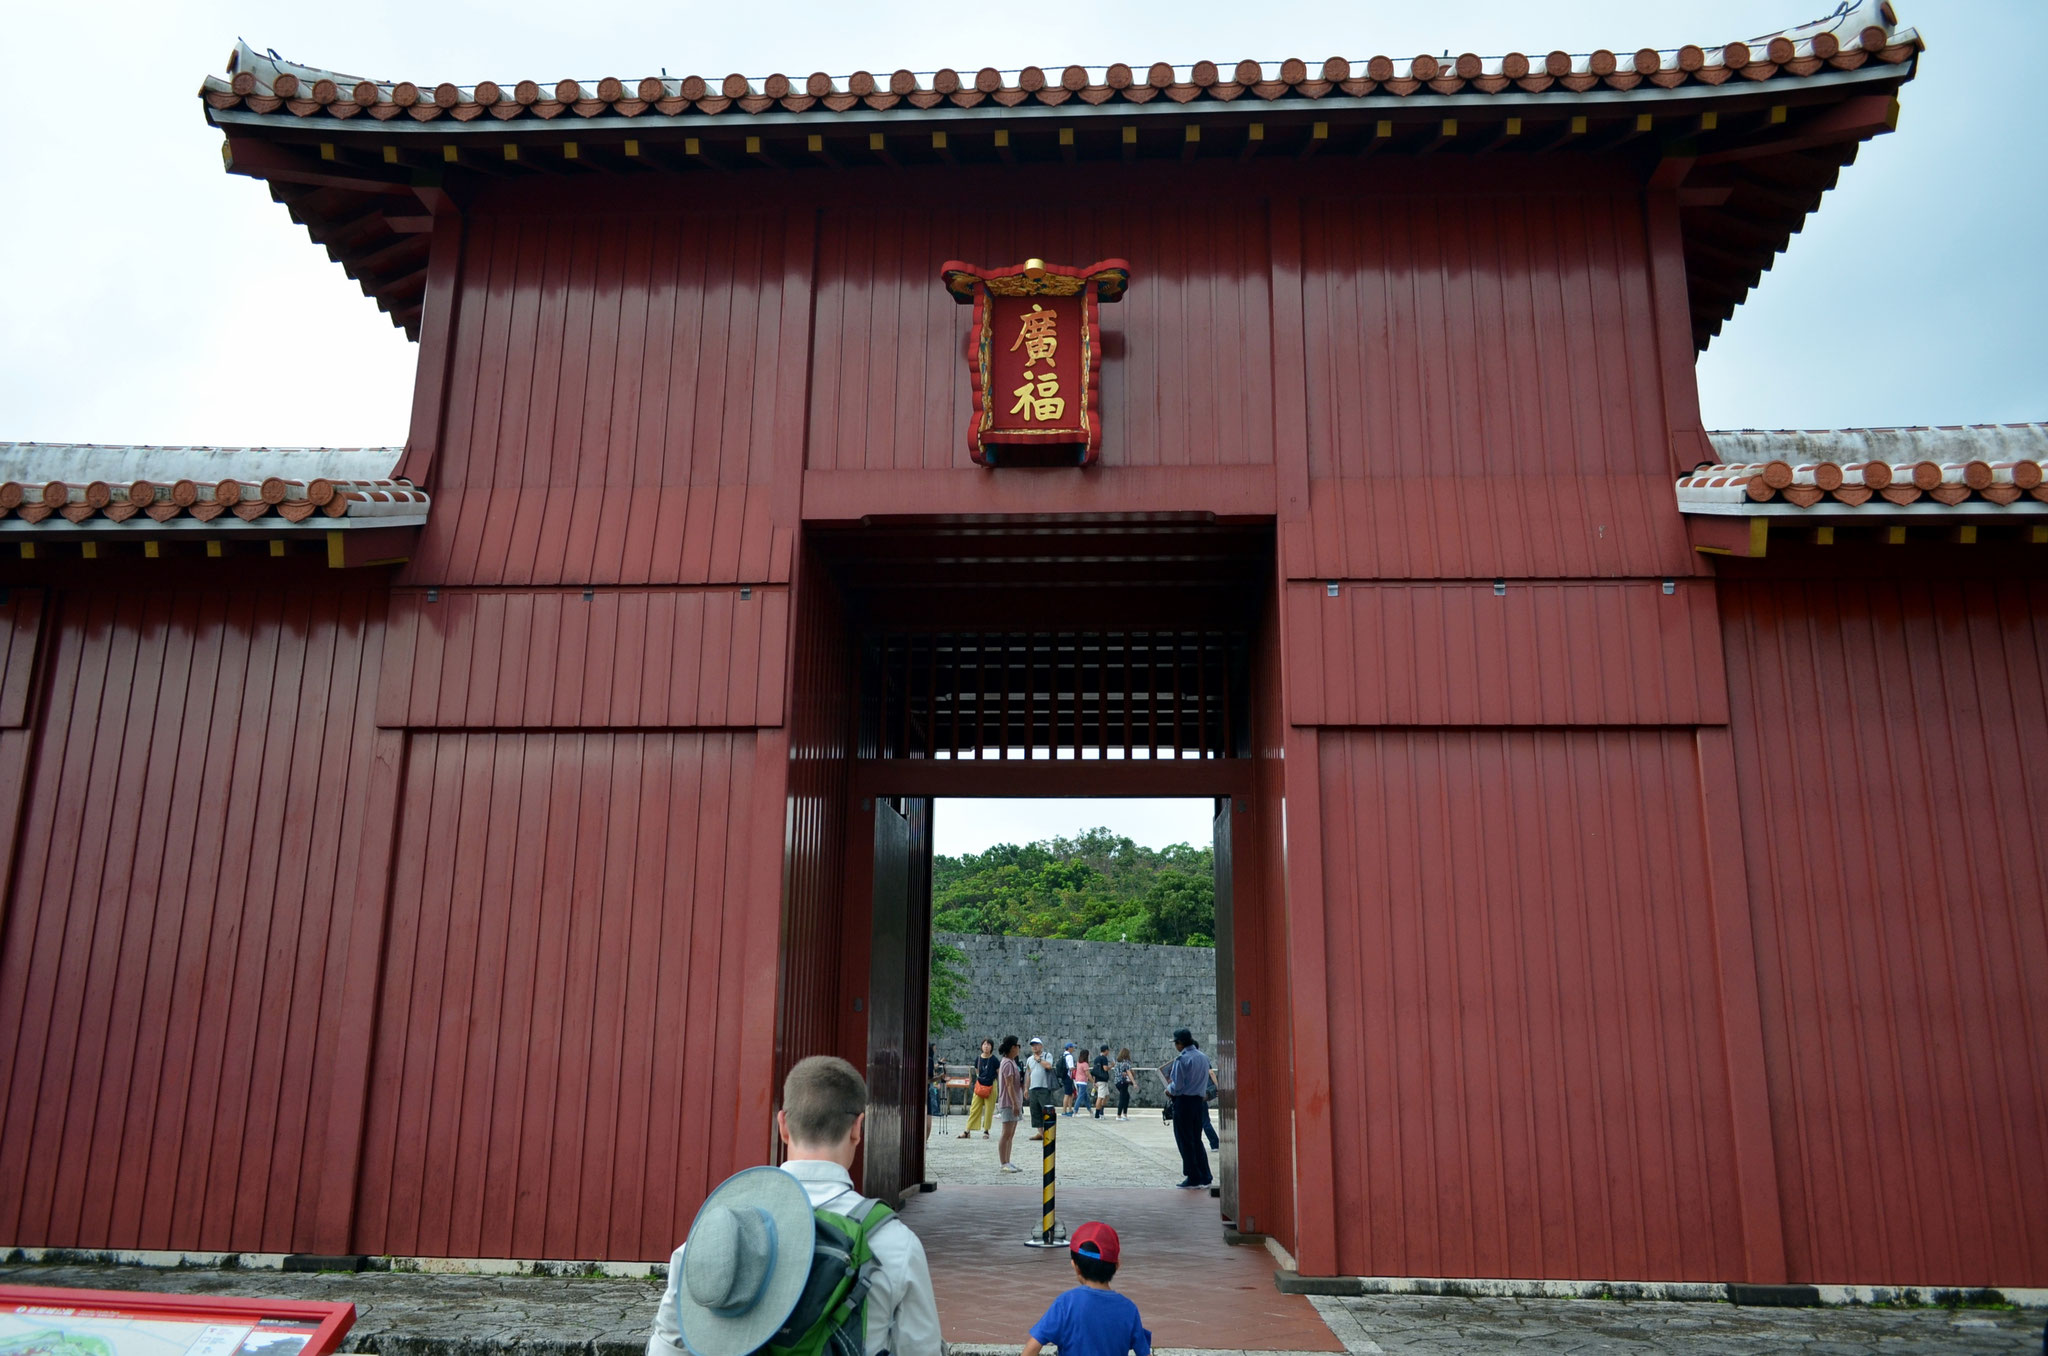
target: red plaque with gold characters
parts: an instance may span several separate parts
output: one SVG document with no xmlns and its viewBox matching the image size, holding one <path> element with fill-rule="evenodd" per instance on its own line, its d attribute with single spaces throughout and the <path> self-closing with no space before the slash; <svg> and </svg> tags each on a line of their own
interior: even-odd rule
<svg viewBox="0 0 2048 1356">
<path fill-rule="evenodd" d="M 946 261 L 940 276 L 956 301 L 974 306 L 966 353 L 973 393 L 973 411 L 968 434 L 969 449 L 976 463 L 993 466 L 1004 460 L 1042 464 L 1069 460 L 1084 465 L 1094 461 L 1101 446 L 1099 303 L 1119 301 L 1128 285 L 1129 265 L 1122 259 L 1108 259 L 1078 269 L 1032 259 L 1010 268 L 986 269 L 958 261 Z"/>
</svg>

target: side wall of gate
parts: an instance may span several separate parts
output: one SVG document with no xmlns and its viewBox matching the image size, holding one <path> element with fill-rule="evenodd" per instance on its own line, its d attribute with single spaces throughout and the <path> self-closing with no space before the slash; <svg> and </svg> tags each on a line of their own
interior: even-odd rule
<svg viewBox="0 0 2048 1356">
<path fill-rule="evenodd" d="M 2048 1283 L 2048 1147 L 2048 931 L 2048 719 L 2048 586 L 2023 545 L 1968 567 L 1955 558 L 1979 547 L 1866 547 L 1857 566 L 1761 562 L 1721 585 L 1740 802 L 1790 1273 L 1807 1282 L 2011 1287 Z M 1870 560 L 1913 552 L 1919 561 Z"/>
<path fill-rule="evenodd" d="M 7 759 L 8 888 L 0 940 L 0 1237 L 11 1245 L 208 1252 L 317 1251 L 336 1115 L 360 1121 L 362 1088 L 348 1049 L 365 1018 L 355 980 L 375 965 L 377 892 L 356 889 L 382 835 L 368 794 L 380 761 L 373 719 L 387 597 L 377 586 L 252 587 L 246 560 L 234 584 L 209 571 L 172 584 L 114 573 L 99 587 L 9 588 L 1 635 L 0 756 Z"/>
<path fill-rule="evenodd" d="M 1489 199 L 1393 194 L 1364 203 L 1318 198 L 1274 209 L 1274 349 L 1286 446 L 1304 450 L 1280 468 L 1287 895 L 1295 1041 L 1300 1265 L 1315 1274 L 1773 1280 L 1781 1273 L 1777 1212 L 1740 868 L 1709 827 L 1733 796 L 1724 679 L 1710 578 L 1686 542 L 1668 484 L 1700 445 L 1682 271 L 1669 201 L 1590 188 Z"/>
</svg>

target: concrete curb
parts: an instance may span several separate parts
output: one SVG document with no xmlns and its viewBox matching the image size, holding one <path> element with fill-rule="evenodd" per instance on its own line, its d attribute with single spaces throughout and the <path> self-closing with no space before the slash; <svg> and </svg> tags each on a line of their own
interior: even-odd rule
<svg viewBox="0 0 2048 1356">
<path fill-rule="evenodd" d="M 1636 1302 L 1727 1303 L 1748 1307 L 1851 1307 L 1876 1305 L 1937 1308 L 2010 1306 L 2022 1309 L 2048 1309 L 2048 1289 L 1765 1285 L 1742 1283 L 1516 1280 L 1473 1278 L 1309 1277 L 1284 1268 L 1274 1273 L 1274 1284 L 1281 1293 L 1341 1297 L 1396 1295 L 1486 1299 L 1568 1299 Z"/>
</svg>

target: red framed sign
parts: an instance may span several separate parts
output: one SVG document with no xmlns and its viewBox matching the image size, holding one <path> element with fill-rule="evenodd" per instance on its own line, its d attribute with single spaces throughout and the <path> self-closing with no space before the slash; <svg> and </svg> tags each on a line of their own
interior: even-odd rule
<svg viewBox="0 0 2048 1356">
<path fill-rule="evenodd" d="M 243 1356 L 331 1356 L 356 1320 L 352 1303 L 159 1294 L 142 1292 L 77 1290 L 35 1286 L 0 1286 L 0 1351 L 10 1356 Z"/>
<path fill-rule="evenodd" d="M 967 443 L 975 462 L 998 465 L 1004 448 L 1035 449 L 1037 454 L 1022 459 L 1042 464 L 1050 458 L 1088 464 L 1095 460 L 1101 446 L 1099 303 L 1119 301 L 1128 285 L 1129 264 L 1110 258 L 1078 269 L 1033 259 L 1019 265 L 993 270 L 951 259 L 942 266 L 941 279 L 957 302 L 974 306 L 966 352 L 974 402 Z"/>
</svg>

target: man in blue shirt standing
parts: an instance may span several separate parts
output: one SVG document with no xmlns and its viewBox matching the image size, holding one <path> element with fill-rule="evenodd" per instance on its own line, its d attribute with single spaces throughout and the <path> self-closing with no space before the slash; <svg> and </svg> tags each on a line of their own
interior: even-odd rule
<svg viewBox="0 0 2048 1356">
<path fill-rule="evenodd" d="M 1178 1185 L 1182 1189 L 1207 1189 L 1213 1182 L 1209 1159 L 1203 1140 L 1203 1126 L 1211 1064 L 1186 1027 L 1173 1033 L 1178 1054 L 1163 1070 L 1171 1102 L 1174 1133 L 1183 1164 L 1184 1178 Z"/>
</svg>

